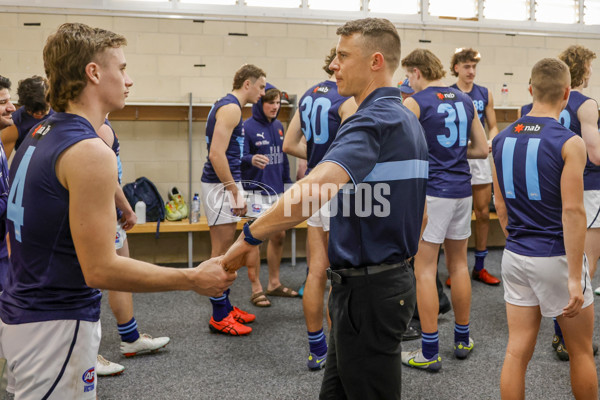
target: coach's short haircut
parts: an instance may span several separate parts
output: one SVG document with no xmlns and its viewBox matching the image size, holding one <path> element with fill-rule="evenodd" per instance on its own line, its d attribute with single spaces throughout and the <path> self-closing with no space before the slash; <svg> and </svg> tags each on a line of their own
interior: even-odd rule
<svg viewBox="0 0 600 400">
<path fill-rule="evenodd" d="M 49 107 L 45 97 L 48 89 L 48 82 L 44 77 L 38 76 L 34 76 L 20 81 L 19 82 L 17 90 L 19 104 L 23 106 L 27 112 L 33 113 L 40 112 L 46 112 Z"/>
<path fill-rule="evenodd" d="M 12 85 L 10 79 L 6 77 L 2 76 L 0 76 L 0 90 L 4 90 L 5 89 L 10 90 Z"/>
<path fill-rule="evenodd" d="M 478 63 L 481 57 L 479 52 L 471 48 L 461 48 L 456 50 L 451 59 L 450 66 L 450 71 L 453 76 L 458 76 L 458 73 L 456 73 L 454 68 L 457 64 L 467 62 L 473 62 Z"/>
<path fill-rule="evenodd" d="M 107 30 L 92 27 L 79 23 L 65 23 L 58 28 L 57 32 L 49 36 L 43 50 L 43 58 L 45 71 L 49 81 L 49 88 L 46 98 L 54 110 L 61 112 L 65 111 L 69 101 L 76 100 L 88 83 L 85 69 L 90 62 L 101 62 L 100 57 L 105 50 L 111 48 L 117 48 L 127 44 L 125 37 Z"/>
<path fill-rule="evenodd" d="M 565 88 L 570 86 L 571 83 L 569 69 L 567 65 L 559 59 L 555 58 L 544 58 L 536 63 L 532 68 L 531 77 L 532 94 L 534 102 L 549 103 L 554 103 L 561 100 L 564 94 Z"/>
<path fill-rule="evenodd" d="M 559 55 L 559 59 L 565 62 L 569 68 L 571 77 L 571 83 L 572 87 L 577 87 L 582 85 L 588 72 L 586 66 L 587 63 L 596 58 L 596 54 L 592 51 L 580 45 L 572 45 L 565 50 Z"/>
<path fill-rule="evenodd" d="M 253 83 L 258 79 L 262 77 L 266 77 L 266 74 L 263 70 L 256 66 L 251 64 L 245 64 L 235 73 L 233 81 L 233 91 L 241 88 L 246 80 L 249 80 Z"/>
<path fill-rule="evenodd" d="M 402 60 L 402 68 L 417 68 L 426 80 L 431 81 L 439 80 L 445 76 L 445 72 L 442 64 L 439 58 L 429 50 L 425 49 L 415 49 Z"/>
<path fill-rule="evenodd" d="M 389 69 L 393 72 L 397 69 L 399 64 L 401 47 L 400 38 L 394 25 L 388 19 L 374 18 L 366 18 L 347 22 L 342 26 L 337 29 L 336 34 L 342 36 L 350 36 L 357 32 L 363 36 L 363 49 L 368 56 L 374 52 L 379 52 L 383 55 L 385 62 L 389 65 Z"/>
</svg>

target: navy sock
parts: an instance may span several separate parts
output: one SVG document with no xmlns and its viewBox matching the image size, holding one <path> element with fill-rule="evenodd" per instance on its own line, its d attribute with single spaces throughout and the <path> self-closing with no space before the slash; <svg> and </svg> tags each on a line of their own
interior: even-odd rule
<svg viewBox="0 0 600 400">
<path fill-rule="evenodd" d="M 229 299 L 230 289 L 227 289 L 224 293 L 224 294 L 226 297 L 225 301 L 226 301 L 227 312 L 229 313 L 229 312 L 233 311 L 233 307 Z"/>
<path fill-rule="evenodd" d="M 469 345 L 469 324 L 463 325 L 461 325 L 455 322 L 454 337 L 455 342 L 462 342 L 466 344 L 467 345 Z"/>
<path fill-rule="evenodd" d="M 553 318 L 554 327 L 555 333 L 559 338 L 561 343 L 564 344 L 564 340 L 560 326 L 556 318 Z"/>
<path fill-rule="evenodd" d="M 436 332 L 430 333 L 422 332 L 422 350 L 423 356 L 427 359 L 431 359 L 439 353 L 439 335 L 438 331 L 434 331 Z"/>
<path fill-rule="evenodd" d="M 487 257 L 488 252 L 487 247 L 486 249 L 482 251 L 478 250 L 475 251 L 475 262 L 474 271 L 478 271 L 477 272 L 481 271 L 484 267 L 484 262 L 486 255 Z"/>
<path fill-rule="evenodd" d="M 118 324 L 117 327 L 122 341 L 132 343 L 136 341 L 140 336 L 137 328 L 137 323 L 134 317 L 132 319 L 124 324 Z"/>
<path fill-rule="evenodd" d="M 308 335 L 309 342 L 310 352 L 317 355 L 319 357 L 325 355 L 327 352 L 327 346 L 326 337 L 322 329 L 318 330 L 320 331 L 312 332 L 307 331 Z"/>
<path fill-rule="evenodd" d="M 230 311 L 227 306 L 228 301 L 227 300 L 227 295 L 223 294 L 222 296 L 218 297 L 209 297 L 213 308 L 213 319 L 216 321 L 220 321 L 224 319 L 228 315 Z"/>
</svg>

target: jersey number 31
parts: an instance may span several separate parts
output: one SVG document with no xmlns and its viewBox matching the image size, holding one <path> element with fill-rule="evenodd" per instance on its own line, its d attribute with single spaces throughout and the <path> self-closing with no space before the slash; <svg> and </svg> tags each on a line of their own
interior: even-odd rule
<svg viewBox="0 0 600 400">
<path fill-rule="evenodd" d="M 460 147 L 466 146 L 467 142 L 467 123 L 468 121 L 463 102 L 457 102 L 453 105 L 449 103 L 440 103 L 437 109 L 438 114 L 447 114 L 445 121 L 445 126 L 449 131 L 449 135 L 437 135 L 438 142 L 443 146 L 447 148 L 454 146 L 458 139 Z"/>
</svg>

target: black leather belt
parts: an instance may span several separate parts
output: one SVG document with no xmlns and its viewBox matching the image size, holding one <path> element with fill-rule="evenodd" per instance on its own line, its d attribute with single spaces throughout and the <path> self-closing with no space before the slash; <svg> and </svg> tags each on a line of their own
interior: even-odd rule
<svg viewBox="0 0 600 400">
<path fill-rule="evenodd" d="M 344 282 L 345 278 L 359 277 L 364 276 L 373 275 L 390 270 L 409 265 L 407 260 L 402 262 L 394 264 L 383 264 L 358 268 L 339 269 L 333 270 L 330 268 L 327 269 L 327 276 L 332 282 L 340 284 Z"/>
</svg>

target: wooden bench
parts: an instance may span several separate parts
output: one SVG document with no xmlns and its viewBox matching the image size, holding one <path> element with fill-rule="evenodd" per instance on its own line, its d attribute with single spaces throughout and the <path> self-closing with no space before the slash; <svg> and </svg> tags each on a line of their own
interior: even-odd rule
<svg viewBox="0 0 600 400">
<path fill-rule="evenodd" d="M 177 221 L 164 221 L 160 223 L 159 230 L 160 234 L 167 233 L 188 233 L 188 267 L 193 268 L 193 232 L 209 232 L 209 227 L 205 216 L 201 216 L 199 222 L 195 223 L 190 223 L 188 219 Z M 132 229 L 127 232 L 128 235 L 137 234 L 155 234 L 157 229 L 157 222 L 147 222 L 147 223 L 135 225 Z M 291 262 L 294 267 L 296 264 L 296 229 L 306 229 L 307 225 L 305 221 L 291 229 Z M 237 223 L 237 230 L 241 231 L 245 222 L 244 220 Z"/>
<path fill-rule="evenodd" d="M 195 232 L 208 232 L 209 228 L 207 222 L 206 217 L 202 216 L 199 222 L 191 224 L 187 218 L 181 221 L 164 221 L 160 223 L 159 231 L 161 234 L 170 233 L 188 233 L 188 265 L 191 269 L 193 265 L 193 239 L 192 234 Z M 131 230 L 127 232 L 128 235 L 141 234 L 156 234 L 156 222 L 147 222 L 149 223 L 135 225 Z M 296 229 L 306 229 L 307 225 L 306 220 L 290 230 L 291 234 L 291 261 L 292 265 L 296 265 L 297 252 L 296 245 Z M 490 221 L 497 221 L 499 216 L 494 212 L 490 212 Z M 237 230 L 241 230 L 245 222 L 241 221 L 237 225 Z M 473 222 L 475 219 L 475 215 L 473 212 L 471 219 Z"/>
</svg>

